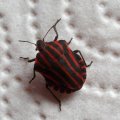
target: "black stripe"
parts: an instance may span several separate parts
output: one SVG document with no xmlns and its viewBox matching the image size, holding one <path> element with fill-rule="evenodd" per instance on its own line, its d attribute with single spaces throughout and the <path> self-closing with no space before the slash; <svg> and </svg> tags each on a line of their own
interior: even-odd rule
<svg viewBox="0 0 120 120">
<path fill-rule="evenodd" d="M 82 73 L 86 73 L 86 68 L 82 68 L 81 71 Z"/>
<path fill-rule="evenodd" d="M 74 82 L 74 81 L 70 79 L 68 75 L 58 66 L 57 66 L 54 61 L 53 59 L 50 63 L 55 71 L 59 73 L 62 77 L 64 77 L 67 82 L 74 88 L 76 88 L 77 87 Z M 47 54 L 44 50 L 44 53 L 43 53 L 45 56 L 48 61 L 50 58 L 51 59 L 49 55 L 50 54 Z M 53 53 L 55 52 L 51 50 L 49 51 L 48 49 L 49 52 L 52 51 L 51 55 L 52 54 L 54 56 L 56 54 L 57 57 L 59 55 L 55 53 Z M 59 61 L 62 60 L 62 58 L 60 59 L 57 58 Z M 60 65 L 63 66 L 65 65 Z M 61 62 L 59 62 L 59 63 L 60 63 Z M 60 80 L 60 82 L 61 82 L 61 81 Z M 49 58 L 49 59 L 48 59 L 48 58 Z"/>
<path fill-rule="evenodd" d="M 47 75 L 52 77 L 53 79 L 54 80 L 49 79 L 49 81 L 46 81 L 53 86 L 58 86 L 59 84 L 60 84 L 58 80 L 56 80 L 56 78 L 59 79 L 58 76 L 57 76 L 54 74 L 48 69 L 42 65 L 40 64 L 42 63 L 37 63 L 39 64 L 35 64 L 35 66 L 34 66 L 36 71 L 40 72 L 45 78 L 46 80 L 46 76 L 44 74 L 47 74 Z M 58 83 L 58 85 L 56 84 L 57 83 L 53 81 L 57 81 Z M 41 73 L 45 73 L 43 74 Z M 47 77 L 47 79 L 48 79 L 48 78 Z"/>
<path fill-rule="evenodd" d="M 51 76 L 54 78 L 54 80 L 55 80 L 59 82 L 59 85 L 61 85 L 62 84 L 64 87 L 63 83 L 61 80 L 56 74 L 53 73 L 52 70 L 51 70 L 52 68 L 49 68 L 45 66 L 44 69 L 41 70 L 43 72 Z M 44 60 L 42 58 L 40 58 L 40 54 L 37 55 L 37 58 L 40 64 L 45 65 L 45 63 Z M 51 63 L 50 63 L 51 64 Z M 40 65 L 39 65 L 40 66 Z M 40 67 L 39 67 L 40 68 Z M 45 76 L 44 77 L 45 77 Z"/>
<path fill-rule="evenodd" d="M 63 49 L 56 44 L 55 42 L 52 42 L 48 44 L 48 48 L 50 44 L 51 45 L 55 48 L 56 48 L 62 55 L 64 51 L 63 50 L 65 49 Z"/>
<path fill-rule="evenodd" d="M 61 44 L 64 50 L 64 54 L 69 62 L 73 67 L 75 69 L 78 71 L 79 74 L 80 70 L 81 69 L 76 69 L 78 68 L 72 59 L 71 60 L 70 54 L 73 56 L 77 63 L 81 60 L 81 57 L 77 54 L 72 51 L 71 50 L 71 54 L 68 50 L 68 46 L 66 41 L 64 40 L 59 40 L 58 42 Z"/>
<path fill-rule="evenodd" d="M 64 49 L 68 48 L 67 47 L 67 42 L 64 40 L 59 40 L 59 42 L 58 40 L 59 44 L 61 44 Z"/>
<path fill-rule="evenodd" d="M 70 55 L 72 53 L 68 53 L 70 52 L 66 50 L 64 53 L 64 54 L 71 65 L 79 74 L 80 72 L 80 67 L 76 66 L 74 62 L 71 58 Z M 76 59 L 74 54 L 71 55 L 75 58 L 75 60 L 78 62 L 76 63 L 80 62 Z"/>
<path fill-rule="evenodd" d="M 64 40 L 59 40 L 59 44 L 63 47 L 64 50 L 64 54 L 71 65 L 74 69 L 77 67 L 73 61 L 70 56 L 70 54 L 68 50 L 67 42 Z M 75 57 L 75 59 L 78 63 L 78 59 L 76 59 L 76 56 L 73 54 L 72 53 L 73 57 Z M 71 52 L 72 52 L 72 51 L 71 50 Z M 78 72 L 79 72 L 79 71 L 78 70 Z"/>
<path fill-rule="evenodd" d="M 58 59 L 59 57 L 59 63 L 61 63 L 62 67 L 63 65 L 65 69 L 66 67 L 66 69 L 76 81 L 78 81 L 80 85 L 84 83 L 83 82 L 72 70 L 68 64 L 67 66 L 67 64 L 63 58 L 62 58 L 54 51 L 49 47 L 48 46 L 48 51 L 51 51 L 53 56 Z M 76 67 L 74 69 L 74 66 L 72 66 L 75 71 L 79 73 L 77 74 L 80 74 L 80 68 Z M 67 59 L 69 63 L 70 63 L 68 58 L 65 56 Z M 57 50 L 56 47 L 55 49 Z M 54 46 L 53 45 L 53 47 L 54 47 Z M 81 75 L 81 77 L 82 77 L 82 76 Z"/>
<path fill-rule="evenodd" d="M 53 77 L 58 79 L 56 79 L 60 84 L 61 85 L 59 86 L 68 87 L 66 83 L 61 79 L 60 78 L 59 76 L 58 76 L 53 73 L 52 73 L 51 69 L 55 71 L 62 77 L 63 77 L 63 79 L 67 81 L 70 85 L 76 88 L 76 84 L 75 86 L 74 83 L 70 81 L 73 81 L 68 79 L 69 77 L 56 65 L 52 59 L 52 63 L 50 63 L 50 64 L 52 68 L 51 67 L 49 71 L 46 70 L 46 74 L 50 73 L 51 76 L 55 76 Z M 43 59 L 41 59 L 39 53 L 37 56 L 38 60 L 41 64 L 45 64 Z M 50 56 L 46 53 L 44 53 L 44 57 L 47 57 L 46 60 L 49 60 L 47 58 L 51 59 L 50 58 Z M 41 52 L 40 54 L 42 54 Z M 48 62 L 49 62 L 50 61 L 48 61 Z"/>
<path fill-rule="evenodd" d="M 86 75 L 83 75 L 83 78 L 86 79 Z"/>
<path fill-rule="evenodd" d="M 78 81 L 80 85 L 83 84 L 83 81 L 75 74 L 65 62 L 62 58 L 60 61 L 60 62 L 63 66 L 64 64 L 64 66 L 66 69 L 76 81 Z M 79 73 L 80 75 L 80 72 Z M 81 75 L 81 77 L 82 77 L 82 76 Z"/>
</svg>

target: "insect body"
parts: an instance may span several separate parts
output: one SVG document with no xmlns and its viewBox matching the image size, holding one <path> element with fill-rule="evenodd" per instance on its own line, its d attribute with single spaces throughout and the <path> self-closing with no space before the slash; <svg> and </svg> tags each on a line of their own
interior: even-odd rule
<svg viewBox="0 0 120 120">
<path fill-rule="evenodd" d="M 86 79 L 86 67 L 88 67 L 92 64 L 92 60 L 91 63 L 88 65 L 86 65 L 85 61 L 80 51 L 78 50 L 72 51 L 69 47 L 68 45 L 71 43 L 72 39 L 67 43 L 65 40 L 58 40 L 58 34 L 56 28 L 56 24 L 62 19 L 60 19 L 56 21 L 56 22 L 48 31 L 45 35 L 43 39 L 43 40 L 38 40 L 36 44 L 32 43 L 33 44 L 36 46 L 36 50 L 40 51 L 37 53 L 36 58 L 30 60 L 29 58 L 25 58 L 23 59 L 28 59 L 28 62 L 35 62 L 34 67 L 34 73 L 33 77 L 30 81 L 31 84 L 32 80 L 36 77 L 35 71 L 39 72 L 45 77 L 46 83 L 46 87 L 59 103 L 60 111 L 61 109 L 61 102 L 54 94 L 51 90 L 50 87 L 52 87 L 56 90 L 58 90 L 62 93 L 67 92 L 65 93 L 70 93 L 78 90 L 82 87 Z M 56 34 L 55 39 L 51 42 L 45 42 L 44 40 L 46 36 L 48 33 L 52 28 L 53 28 Z M 23 42 L 29 42 L 27 41 L 20 41 Z M 22 56 L 21 58 L 23 58 Z"/>
</svg>

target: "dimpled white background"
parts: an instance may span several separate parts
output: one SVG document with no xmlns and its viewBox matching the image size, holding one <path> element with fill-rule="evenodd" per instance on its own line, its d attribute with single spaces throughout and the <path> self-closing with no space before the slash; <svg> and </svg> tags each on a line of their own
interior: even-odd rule
<svg viewBox="0 0 120 120">
<path fill-rule="evenodd" d="M 119 15 L 120 7 L 120 1 L 118 0 L 49 0 L 1 0 L 0 3 L 0 120 L 68 120 L 66 119 L 73 120 L 120 120 L 120 13 Z M 62 112 L 59 111 L 58 104 L 48 91 L 46 90 L 45 85 L 44 78 L 38 73 L 36 78 L 31 85 L 27 82 L 32 78 L 33 72 L 32 70 L 34 63 L 30 64 L 24 61 L 19 59 L 20 56 L 34 58 L 36 53 L 33 45 L 25 43 L 19 43 L 18 40 L 20 39 L 24 40 L 28 40 L 35 43 L 38 38 L 42 38 L 45 33 L 53 24 L 58 18 L 62 18 L 61 22 L 57 26 L 59 34 L 59 38 L 68 40 L 72 37 L 74 38 L 70 46 L 73 50 L 77 49 L 81 50 L 82 53 L 87 63 L 88 63 L 92 60 L 94 62 L 91 67 L 87 69 L 87 78 L 86 82 L 81 90 L 74 93 L 70 95 L 56 93 L 60 98 L 62 102 Z M 49 36 L 47 37 L 47 41 L 51 41 L 55 35 L 54 32 L 50 32 Z"/>
</svg>

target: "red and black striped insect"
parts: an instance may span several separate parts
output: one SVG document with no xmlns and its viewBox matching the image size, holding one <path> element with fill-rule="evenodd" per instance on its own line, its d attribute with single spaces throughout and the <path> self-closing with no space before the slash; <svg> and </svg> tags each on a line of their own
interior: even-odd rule
<svg viewBox="0 0 120 120">
<path fill-rule="evenodd" d="M 64 40 L 58 40 L 58 33 L 56 29 L 56 27 L 57 23 L 62 19 L 60 19 L 56 21 L 56 22 L 48 31 L 45 35 L 42 40 L 38 40 L 36 44 L 32 43 L 28 41 L 21 41 L 20 39 L 20 42 L 27 42 L 35 45 L 37 50 L 39 51 L 34 59 L 25 58 L 21 57 L 21 58 L 29 60 L 27 61 L 30 62 L 35 62 L 34 67 L 34 71 L 33 78 L 28 82 L 30 83 L 33 81 L 36 76 L 35 71 L 39 72 L 45 77 L 46 83 L 46 87 L 59 103 L 59 107 L 61 111 L 61 102 L 55 95 L 51 90 L 50 87 L 52 87 L 56 90 L 58 90 L 62 93 L 66 92 L 67 93 L 75 92 L 76 91 L 82 88 L 83 85 L 86 79 L 86 67 L 88 67 L 92 64 L 92 60 L 91 63 L 88 65 L 87 65 L 80 51 L 78 50 L 76 50 L 72 51 L 69 47 L 68 45 L 71 43 L 72 39 L 68 42 L 67 42 Z M 45 42 L 45 40 L 44 40 L 48 33 L 52 28 L 53 28 L 56 34 L 56 35 L 53 41 L 51 42 Z"/>
</svg>

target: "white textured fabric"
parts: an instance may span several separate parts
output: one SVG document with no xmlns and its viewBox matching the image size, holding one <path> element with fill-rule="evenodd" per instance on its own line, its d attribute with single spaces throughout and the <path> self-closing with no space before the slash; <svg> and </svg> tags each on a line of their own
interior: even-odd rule
<svg viewBox="0 0 120 120">
<path fill-rule="evenodd" d="M 120 120 L 120 1 L 118 0 L 1 0 L 0 3 L 0 120 L 69 120 Z M 62 95 L 57 92 L 56 93 L 61 100 L 62 104 L 62 112 L 59 111 L 58 103 L 46 89 L 44 79 L 39 73 L 31 85 L 27 82 L 32 78 L 33 72 L 33 67 L 34 63 L 29 64 L 23 60 L 18 59 L 20 56 L 25 57 L 34 58 L 36 54 L 34 45 L 29 44 L 25 43 L 19 43 L 18 40 L 27 40 L 35 43 L 38 38 L 42 38 L 47 31 L 55 22 L 58 18 L 62 18 L 61 22 L 57 25 L 57 29 L 59 33 L 59 39 L 64 39 L 68 41 L 72 37 L 74 38 L 70 46 L 72 50 L 79 49 L 82 53 L 86 61 L 86 63 L 90 63 L 92 59 L 93 63 L 91 67 L 87 69 L 87 78 L 86 82 L 81 90 L 69 95 L 64 94 Z M 52 30 L 49 34 L 46 40 L 48 41 L 52 41 L 55 34 Z"/>
</svg>

